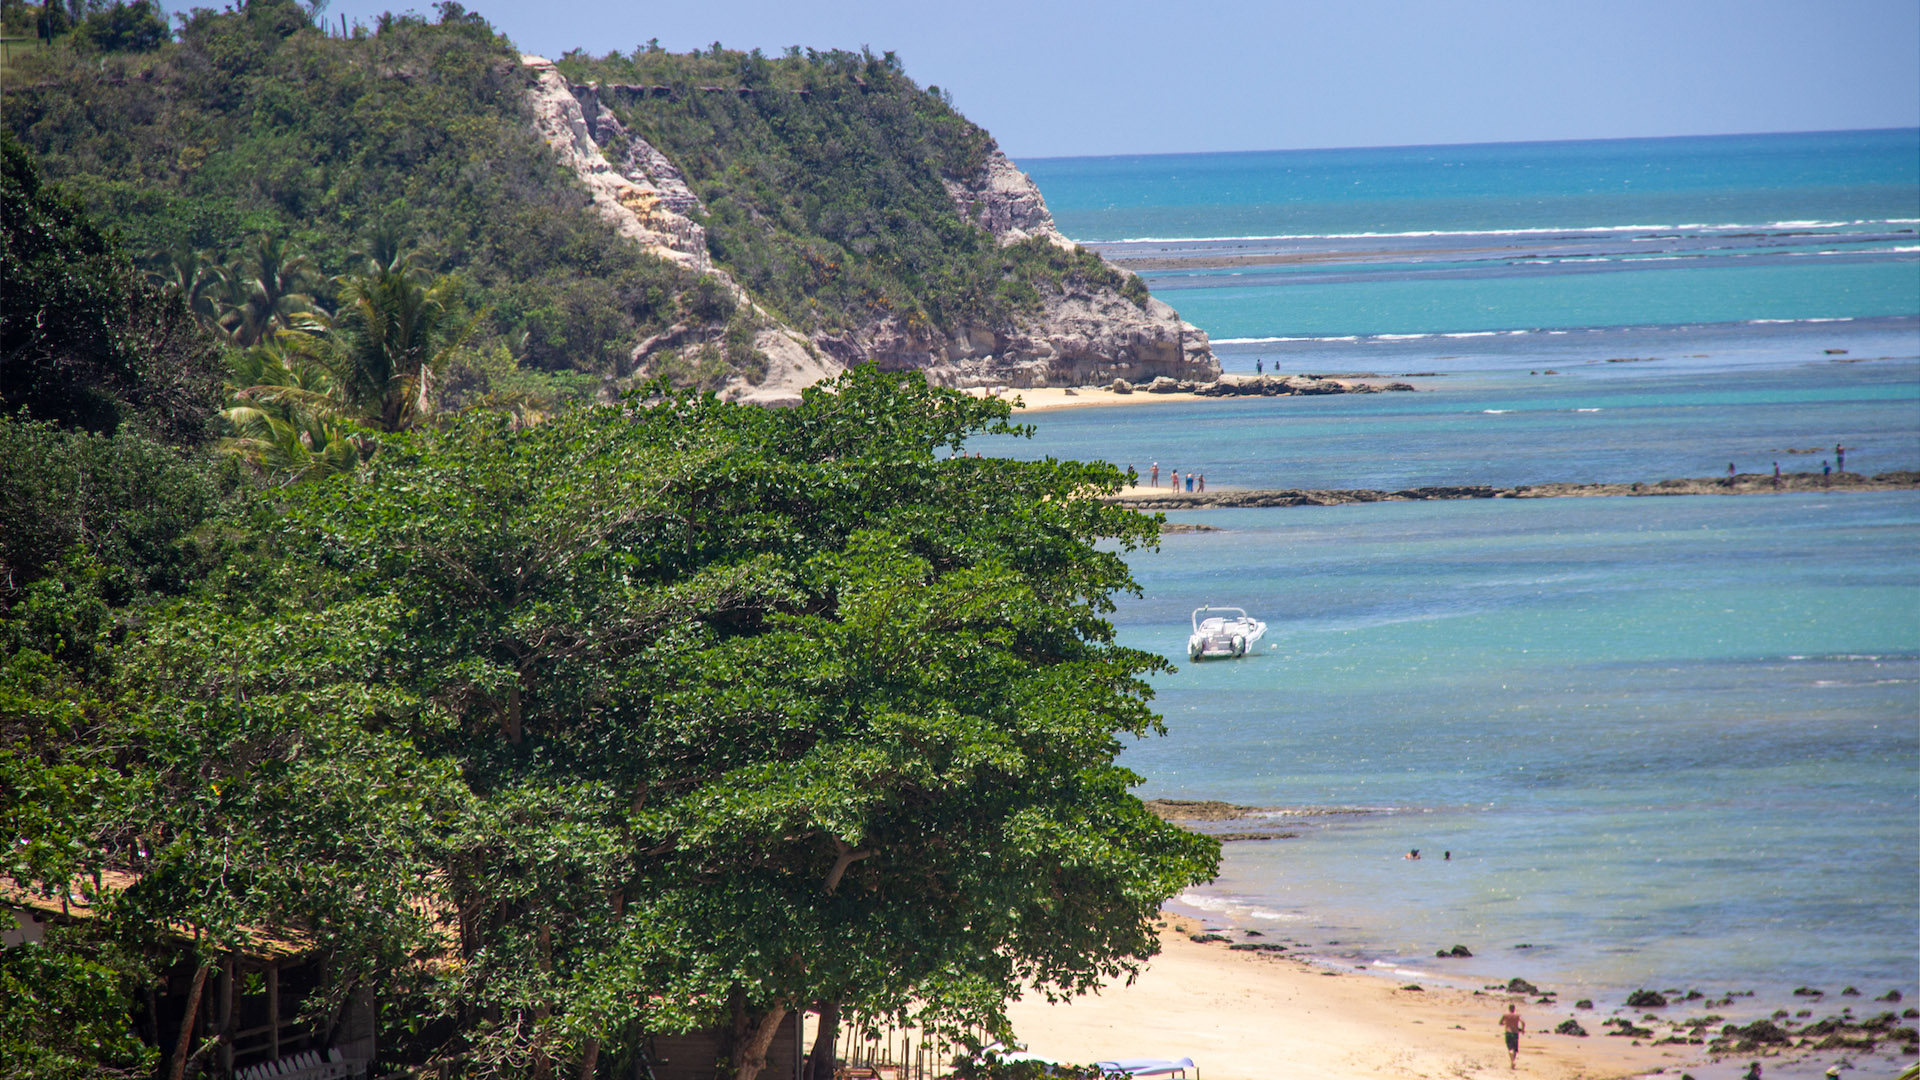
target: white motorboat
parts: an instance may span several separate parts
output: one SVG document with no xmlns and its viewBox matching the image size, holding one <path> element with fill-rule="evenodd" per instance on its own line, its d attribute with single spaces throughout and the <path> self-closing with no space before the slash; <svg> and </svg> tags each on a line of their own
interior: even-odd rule
<svg viewBox="0 0 1920 1080">
<path fill-rule="evenodd" d="M 1251 618 L 1242 608 L 1203 606 L 1192 613 L 1193 632 L 1188 641 L 1188 657 L 1193 660 L 1243 657 L 1265 635 L 1267 623 Z"/>
</svg>

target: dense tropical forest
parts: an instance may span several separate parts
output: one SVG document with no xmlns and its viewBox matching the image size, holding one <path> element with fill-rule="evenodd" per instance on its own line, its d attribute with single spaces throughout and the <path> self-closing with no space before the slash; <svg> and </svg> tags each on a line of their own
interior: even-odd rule
<svg viewBox="0 0 1920 1080">
<path fill-rule="evenodd" d="M 54 39 L 7 74 L 0 155 L 0 649 L 0 897 L 38 936 L 0 950 L 0 1077 L 214 1076 L 231 1067 L 251 1001 L 321 1042 L 363 1029 L 382 1070 L 429 1067 L 446 1076 L 627 1076 L 653 1036 L 717 1031 L 713 1076 L 758 1076 L 774 1032 L 795 1013 L 917 1016 L 924 1024 L 1000 1030 L 1011 993 L 1080 991 L 1152 954 L 1159 902 L 1215 870 L 1217 844 L 1157 821 L 1131 794 L 1119 740 L 1159 729 L 1144 679 L 1165 661 L 1116 644 L 1106 614 L 1132 583 L 1123 553 L 1155 540 L 1154 521 L 1098 502 L 1125 480 L 1111 465 L 960 457 L 968 436 L 1011 429 L 1008 407 L 861 367 L 786 410 L 757 410 L 653 380 L 603 405 L 567 391 L 570 370 L 598 383 L 630 336 L 664 320 L 699 283 L 634 255 L 592 217 L 519 120 L 511 48 L 458 6 L 328 38 L 299 6 L 267 0 L 165 26 L 142 4 L 4 7 L 5 24 Z M 939 277 L 880 244 L 862 295 L 912 295 Z M 723 245 L 735 195 L 705 187 Z M 799 250 L 797 226 L 767 250 Z"/>
<path fill-rule="evenodd" d="M 4 121 L 45 170 L 118 229 L 135 260 L 227 330 L 252 336 L 247 306 L 331 312 L 342 302 L 337 279 L 363 266 L 370 233 L 388 234 L 416 254 L 415 267 L 449 277 L 449 291 L 474 318 L 473 353 L 491 359 L 461 367 L 458 390 L 516 395 L 543 404 L 580 398 L 631 372 L 635 345 L 680 319 L 713 324 L 713 352 L 752 374 L 751 330 L 730 307 L 715 312 L 686 271 L 636 252 L 585 207 L 587 197 L 531 131 L 517 51 L 475 14 L 443 1 L 434 21 L 407 14 L 329 34 L 294 0 L 249 0 L 228 13 L 195 8 L 172 41 L 148 5 L 71 0 L 81 11 L 61 47 L 30 51 L 13 61 L 4 98 Z M 835 333 L 885 318 L 953 334 L 1031 314 L 1066 281 L 1114 288 L 1144 304 L 1145 287 L 1091 255 L 1036 240 L 1004 247 L 957 213 L 942 182 L 978 172 L 993 142 L 936 91 L 917 87 L 892 54 L 792 51 L 777 59 L 715 46 L 680 55 L 649 45 L 599 58 L 569 53 L 560 66 L 574 80 L 644 81 L 672 92 L 609 104 L 689 175 L 713 256 L 768 313 L 807 333 Z M 27 34 L 46 21 L 42 6 L 4 0 L 0 25 Z"/>
</svg>

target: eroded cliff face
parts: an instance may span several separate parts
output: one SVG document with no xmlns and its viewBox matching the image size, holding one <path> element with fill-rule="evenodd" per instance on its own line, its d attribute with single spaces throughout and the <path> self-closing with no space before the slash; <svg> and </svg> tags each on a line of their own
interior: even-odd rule
<svg viewBox="0 0 1920 1080">
<path fill-rule="evenodd" d="M 529 94 L 535 130 L 587 188 L 597 212 L 648 253 L 698 273 L 710 275 L 741 305 L 751 308 L 762 327 L 754 335 L 754 348 L 767 359 L 767 372 L 759 382 L 735 377 L 723 390 L 728 399 L 775 405 L 796 403 L 800 389 L 839 373 L 844 368 L 758 306 L 724 270 L 712 265 L 703 228 L 686 215 L 699 204 L 677 168 L 652 146 L 625 131 L 609 111 L 602 108 L 593 87 L 573 88 L 546 58 L 523 54 L 521 62 L 532 78 Z M 639 344 L 632 357 L 636 371 L 643 371 L 649 356 L 668 349 L 694 345 L 711 336 L 711 328 L 677 324 Z M 621 147 L 619 168 L 608 160 L 602 150 L 603 143 Z"/>
<path fill-rule="evenodd" d="M 754 346 L 769 359 L 765 377 L 757 383 L 736 376 L 721 393 L 728 399 L 773 404 L 793 404 L 805 387 L 858 363 L 872 362 L 887 370 L 922 370 L 936 385 L 1033 387 L 1107 383 L 1117 378 L 1146 383 L 1158 377 L 1209 382 L 1220 374 L 1206 335 L 1158 299 L 1139 306 L 1110 288 L 1065 287 L 1043 297 L 1042 310 L 993 326 L 969 326 L 950 331 L 908 326 L 891 316 L 843 333 L 806 336 L 780 322 L 754 302 L 723 270 L 712 265 L 703 228 L 688 215 L 699 211 L 699 199 L 667 156 L 625 128 L 603 103 L 599 86 L 571 86 L 548 60 L 526 55 L 536 129 L 592 194 L 594 208 L 646 251 L 700 273 L 709 273 L 763 322 Z M 1036 185 L 995 148 L 973 176 L 943 179 L 958 214 L 989 232 L 1003 245 L 1039 238 L 1067 249 L 1076 246 L 1059 233 Z M 700 340 L 702 328 L 678 325 L 640 344 L 632 359 L 643 371 L 650 356 Z"/>
</svg>

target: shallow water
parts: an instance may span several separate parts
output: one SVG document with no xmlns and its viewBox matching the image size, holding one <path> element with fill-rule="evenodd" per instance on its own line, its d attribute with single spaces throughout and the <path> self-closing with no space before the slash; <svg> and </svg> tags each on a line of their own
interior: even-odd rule
<svg viewBox="0 0 1920 1080">
<path fill-rule="evenodd" d="M 1146 795 L 1309 810 L 1248 826 L 1295 836 L 1228 844 L 1221 878 L 1180 898 L 1187 909 L 1402 976 L 1469 985 L 1516 977 L 1614 1002 L 1638 986 L 1756 991 L 1748 1010 L 1793 1004 L 1793 986 L 1840 988 L 1920 990 L 1920 492 L 1365 504 L 1171 515 L 1223 531 L 1173 535 L 1131 561 L 1144 592 L 1116 613 L 1122 641 L 1180 662 L 1154 685 L 1170 731 L 1126 750 Z M 1203 473 L 1214 488 L 1363 488 L 1659 479 L 1784 471 L 1818 473 L 1841 442 L 1851 472 L 1920 469 L 1920 254 L 1920 131 L 1741 138 L 1026 162 L 1067 234 L 1121 255 L 1154 255 L 1149 284 L 1212 334 L 1225 369 L 1404 376 L 1419 392 L 1065 410 L 1032 416 L 1034 440 L 981 440 L 987 453 L 1088 458 Z M 1183 659 L 1190 610 L 1205 603 L 1243 605 L 1273 627 L 1258 658 L 1200 665 Z M 1439 962 L 1432 953 L 1457 942 L 1477 955 Z"/>
<path fill-rule="evenodd" d="M 1239 922 L 1410 964 L 1456 942 L 1498 957 L 1498 978 L 1519 974 L 1564 987 L 1696 986 L 1708 991 L 1833 981 L 1911 987 L 1916 979 L 1915 763 L 1920 761 L 1920 495 L 1905 493 L 1724 499 L 1477 501 L 1192 514 L 1225 532 L 1168 536 L 1162 551 L 1134 559 L 1146 595 L 1119 612 L 1123 642 L 1179 658 L 1191 608 L 1207 602 L 1241 604 L 1270 620 L 1267 648 L 1255 661 L 1191 664 L 1155 684 L 1171 733 L 1129 749 L 1125 762 L 1146 777 L 1143 794 L 1265 806 L 1363 808 L 1371 813 L 1278 822 L 1300 839 L 1230 844 L 1224 876 L 1188 900 Z"/>
</svg>

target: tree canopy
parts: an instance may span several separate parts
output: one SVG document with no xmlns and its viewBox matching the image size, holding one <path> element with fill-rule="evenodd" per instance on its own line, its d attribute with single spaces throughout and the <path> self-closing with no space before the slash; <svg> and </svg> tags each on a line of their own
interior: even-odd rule
<svg viewBox="0 0 1920 1080">
<path fill-rule="evenodd" d="M 109 906 L 127 926 L 191 925 L 217 941 L 247 926 L 296 926 L 325 944 L 336 986 L 373 986 L 395 1015 L 446 1025 L 391 1033 L 397 1059 L 462 1059 L 476 1076 L 545 1070 L 630 1043 L 635 1033 L 718 1025 L 735 1033 L 727 1074 L 750 1078 L 784 1014 L 826 1003 L 994 1027 L 1022 983 L 1066 994 L 1133 967 L 1155 948 L 1151 922 L 1164 898 L 1214 872 L 1218 845 L 1150 816 L 1115 762 L 1123 737 L 1157 731 L 1145 678 L 1165 661 L 1116 644 L 1105 614 L 1132 582 L 1123 553 L 1154 538 L 1153 521 L 1096 500 L 1123 482 L 1111 465 L 955 457 L 967 436 L 1008 427 L 1007 405 L 930 388 L 918 377 L 861 369 L 777 412 L 662 391 L 520 427 L 488 412 L 394 436 L 354 472 L 260 495 L 223 570 L 115 649 L 81 705 L 45 718 L 45 661 L 17 658 L 5 740 L 6 830 L 48 840 L 13 852 L 9 872 L 49 881 L 104 865 L 142 875 Z"/>
</svg>

